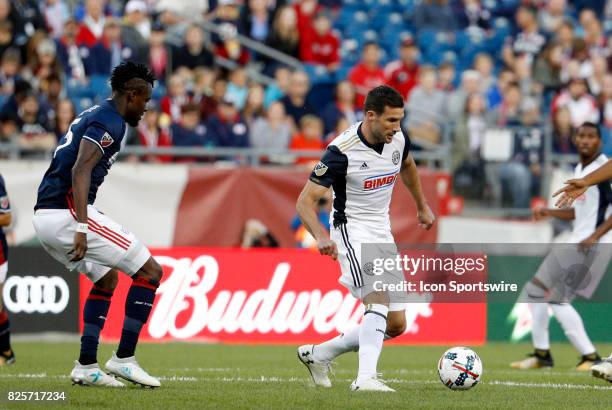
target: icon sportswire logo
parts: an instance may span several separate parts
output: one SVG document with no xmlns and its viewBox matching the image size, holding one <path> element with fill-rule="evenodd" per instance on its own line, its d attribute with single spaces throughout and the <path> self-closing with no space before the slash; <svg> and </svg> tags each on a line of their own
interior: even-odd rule
<svg viewBox="0 0 612 410">
<path fill-rule="evenodd" d="M 158 289 L 158 296 L 148 326 L 149 335 L 154 338 L 170 337 L 180 339 L 192 338 L 203 333 L 258 333 L 299 334 L 310 328 L 318 333 L 341 332 L 359 323 L 363 314 L 363 305 L 347 292 L 336 289 L 323 292 L 317 288 L 298 291 L 283 289 L 291 272 L 291 264 L 286 262 L 277 263 L 266 287 L 249 291 L 238 289 L 215 289 L 221 272 L 216 258 L 207 254 L 193 258 L 175 258 L 167 256 L 155 256 L 156 260 L 166 269 L 165 280 Z M 415 322 L 419 316 L 431 316 L 431 310 L 428 303 L 414 304 L 407 316 L 409 332 L 417 331 Z"/>
</svg>

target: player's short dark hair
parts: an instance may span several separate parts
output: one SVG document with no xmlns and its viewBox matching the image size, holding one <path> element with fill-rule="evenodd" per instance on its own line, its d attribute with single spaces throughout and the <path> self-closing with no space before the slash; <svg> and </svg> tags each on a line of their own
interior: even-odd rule
<svg viewBox="0 0 612 410">
<path fill-rule="evenodd" d="M 126 90 L 126 83 L 135 78 L 139 78 L 147 82 L 153 87 L 156 79 L 153 73 L 146 65 L 140 63 L 136 63 L 129 61 L 121 63 L 114 68 L 111 73 L 110 82 L 112 90 L 118 92 L 122 92 Z"/>
<path fill-rule="evenodd" d="M 377 114 L 383 114 L 385 107 L 398 108 L 404 108 L 404 102 L 402 97 L 397 90 L 389 86 L 381 85 L 370 90 L 366 97 L 364 108 L 364 112 L 373 111 Z"/>
<path fill-rule="evenodd" d="M 579 128 L 586 127 L 594 128 L 596 130 L 598 138 L 601 139 L 602 139 L 601 131 L 598 125 L 592 122 L 590 122 L 586 121 L 588 122 L 583 122 L 579 127 Z"/>
</svg>

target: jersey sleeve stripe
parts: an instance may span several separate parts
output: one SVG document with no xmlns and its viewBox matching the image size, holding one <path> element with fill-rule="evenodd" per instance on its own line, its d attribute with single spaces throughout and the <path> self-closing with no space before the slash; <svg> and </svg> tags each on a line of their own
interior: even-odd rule
<svg viewBox="0 0 612 410">
<path fill-rule="evenodd" d="M 104 149 L 102 147 L 99 142 L 87 136 L 83 136 L 82 138 L 89 140 L 96 144 L 99 147 L 103 154 L 105 153 Z"/>
</svg>

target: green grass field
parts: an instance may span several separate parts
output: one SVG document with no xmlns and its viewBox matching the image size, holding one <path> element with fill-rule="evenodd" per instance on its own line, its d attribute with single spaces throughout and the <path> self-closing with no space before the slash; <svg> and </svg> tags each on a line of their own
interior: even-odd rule
<svg viewBox="0 0 612 410">
<path fill-rule="evenodd" d="M 297 361 L 295 348 L 290 346 L 236 346 L 193 344 L 144 344 L 138 348 L 137 357 L 145 369 L 162 379 L 162 388 L 152 390 L 133 386 L 120 390 L 72 386 L 68 376 L 79 347 L 76 343 L 22 343 L 14 344 L 18 362 L 13 366 L 0 368 L 0 408 L 41 408 L 51 406 L 82 408 L 137 408 L 141 409 L 216 408 L 314 408 L 318 409 L 337 408 L 430 408 L 435 409 L 458 408 L 511 408 L 516 409 L 539 408 L 612 408 L 612 384 L 572 370 L 578 355 L 568 344 L 556 344 L 552 350 L 557 365 L 551 370 L 517 371 L 509 368 L 508 362 L 522 357 L 531 349 L 525 344 L 492 343 L 475 349 L 484 362 L 483 382 L 470 391 L 450 391 L 439 382 L 436 370 L 437 359 L 447 347 L 442 346 L 412 347 L 388 346 L 383 350 L 379 368 L 390 385 L 398 390 L 396 394 L 366 393 L 351 393 L 348 388 L 356 372 L 357 354 L 348 354 L 338 359 L 332 389 L 316 389 L 312 387 L 306 368 Z M 7 402 L 8 391 L 64 391 L 67 397 L 65 402 L 36 405 L 32 402 Z M 111 354 L 112 345 L 102 345 L 99 357 L 103 364 Z M 612 350 L 612 344 L 599 344 L 600 353 L 608 355 Z"/>
</svg>

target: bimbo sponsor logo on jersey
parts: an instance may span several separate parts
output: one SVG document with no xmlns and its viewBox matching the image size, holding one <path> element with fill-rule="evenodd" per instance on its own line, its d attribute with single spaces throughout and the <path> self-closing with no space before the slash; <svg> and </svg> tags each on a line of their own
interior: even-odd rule
<svg viewBox="0 0 612 410">
<path fill-rule="evenodd" d="M 5 281 L 3 292 L 3 297 L 4 303 L 8 310 L 14 313 L 50 313 L 57 314 L 63 312 L 68 305 L 70 297 L 70 293 L 68 285 L 64 279 L 59 276 L 11 276 Z"/>
<path fill-rule="evenodd" d="M 363 185 L 363 189 L 367 191 L 379 189 L 387 187 L 393 185 L 399 173 L 397 172 L 390 173 L 371 177 L 365 179 Z"/>
</svg>

